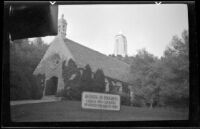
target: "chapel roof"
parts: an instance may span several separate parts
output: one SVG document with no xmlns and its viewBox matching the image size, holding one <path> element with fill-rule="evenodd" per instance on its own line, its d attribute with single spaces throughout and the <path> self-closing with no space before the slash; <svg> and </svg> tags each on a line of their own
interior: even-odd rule
<svg viewBox="0 0 200 129">
<path fill-rule="evenodd" d="M 93 72 L 97 70 L 98 69 L 102 69 L 105 75 L 105 76 L 121 81 L 129 83 L 131 78 L 130 69 L 130 65 L 117 59 L 103 54 L 99 52 L 84 46 L 78 43 L 66 38 L 64 38 L 64 42 L 72 54 L 75 59 L 76 64 L 81 67 L 85 67 L 88 63 L 89 64 Z"/>
</svg>

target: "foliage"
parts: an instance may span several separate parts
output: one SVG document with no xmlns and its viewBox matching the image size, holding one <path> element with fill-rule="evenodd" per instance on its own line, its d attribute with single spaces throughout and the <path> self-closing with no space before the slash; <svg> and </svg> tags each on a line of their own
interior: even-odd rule
<svg viewBox="0 0 200 129">
<path fill-rule="evenodd" d="M 134 92 L 135 96 L 131 103 L 135 106 L 146 106 L 150 107 L 159 106 L 187 106 L 189 98 L 189 44 L 188 31 L 184 30 L 182 33 L 182 37 L 180 38 L 177 36 L 173 36 L 171 42 L 168 46 L 164 52 L 164 55 L 160 58 L 155 57 L 154 55 L 149 53 L 147 50 L 143 49 L 139 50 L 135 56 L 126 56 L 126 57 L 110 55 L 109 56 L 120 60 L 126 63 L 131 65 L 131 73 L 133 77 L 130 83 L 132 83 L 135 90 Z M 114 92 L 114 87 L 113 90 Z"/>
<path fill-rule="evenodd" d="M 141 92 L 136 93 L 136 95 L 144 97 L 143 98 L 143 102 L 144 100 L 147 105 L 149 104 L 152 105 L 153 101 L 155 88 L 156 88 L 160 85 L 156 82 L 158 81 L 159 71 L 158 73 L 155 69 L 155 64 L 158 63 L 158 59 L 156 57 L 149 53 L 144 49 L 140 50 L 139 50 L 137 54 L 133 59 L 133 61 L 131 65 L 131 72 L 134 76 L 135 75 L 132 81 L 132 83 L 138 86 Z"/>
<path fill-rule="evenodd" d="M 65 86 L 64 88 L 59 95 L 60 96 L 64 97 L 65 99 L 74 100 L 81 100 L 81 96 L 82 92 L 86 91 L 99 92 L 105 92 L 105 77 L 103 71 L 100 69 L 99 69 L 94 73 L 94 77 L 92 77 L 92 71 L 89 65 L 86 65 L 84 70 L 83 71 L 82 76 L 80 71 L 79 67 L 78 69 L 76 63 L 71 59 L 70 59 L 67 66 L 65 66 L 66 61 L 63 62 L 63 67 L 62 65 L 63 71 L 63 75 Z"/>
<path fill-rule="evenodd" d="M 120 60 L 128 64 L 130 64 L 131 68 L 130 72 L 133 76 L 131 83 L 133 84 L 135 96 L 131 103 L 135 106 L 146 106 L 150 107 L 161 106 L 188 106 L 189 96 L 189 50 L 188 31 L 184 30 L 180 39 L 178 36 L 173 36 L 171 42 L 168 46 L 164 52 L 164 55 L 160 58 L 155 57 L 155 56 L 144 49 L 139 50 L 135 56 L 126 56 L 126 57 L 110 55 L 110 58 L 115 58 Z M 27 39 L 13 41 L 15 43 L 10 44 L 10 78 L 11 100 L 28 99 L 39 99 L 42 95 L 41 78 L 35 77 L 32 74 L 34 70 L 44 54 L 48 47 L 48 45 L 43 44 L 41 39 L 38 39 L 36 43 L 30 44 Z M 74 61 L 70 59 L 67 66 L 65 61 L 62 66 L 63 70 L 63 76 L 65 87 L 58 95 L 63 96 L 68 99 L 76 100 L 80 100 L 82 91 L 105 92 L 105 77 L 103 71 L 99 69 L 93 74 L 90 65 L 86 65 L 81 74 L 79 69 Z M 130 103 L 129 92 L 126 88 L 127 86 L 123 85 L 123 93 L 120 94 L 122 102 L 122 104 L 129 105 Z M 118 89 L 110 82 L 110 93 L 115 93 Z"/>
<path fill-rule="evenodd" d="M 165 51 L 162 60 L 164 67 L 168 67 L 169 70 L 171 75 L 173 75 L 173 78 L 168 75 L 165 74 L 165 82 L 169 82 L 165 85 L 167 85 L 165 88 L 165 97 L 168 98 L 166 102 L 172 98 L 173 96 L 174 104 L 179 103 L 180 103 L 180 101 L 184 102 L 181 104 L 183 104 L 187 103 L 189 96 L 189 46 L 188 35 L 188 31 L 184 30 L 182 34 L 182 39 L 176 36 L 173 37 L 171 43 Z"/>
<path fill-rule="evenodd" d="M 188 32 L 184 31 L 182 35 L 182 40 L 176 36 L 173 37 L 171 43 L 167 48 L 164 53 L 163 57 L 159 58 L 155 57 L 155 56 L 144 49 L 139 50 L 135 56 L 126 57 L 110 55 L 110 57 L 118 59 L 126 63 L 131 65 L 131 71 L 130 71 L 133 76 L 131 83 L 133 84 L 134 90 L 134 94 L 135 96 L 133 100 L 129 98 L 130 91 L 124 83 L 123 86 L 123 93 L 118 93 L 118 87 L 113 86 L 113 84 L 109 80 L 110 88 L 110 93 L 114 93 L 120 94 L 121 98 L 121 104 L 124 105 L 142 106 L 152 107 L 159 106 L 174 106 L 178 105 L 187 106 L 188 102 L 189 95 L 188 90 L 189 92 L 189 54 Z M 71 94 L 72 97 L 74 93 L 80 93 L 84 91 L 89 91 L 104 92 L 105 85 L 103 71 L 99 69 L 94 73 L 94 77 L 92 79 L 92 73 L 91 69 L 88 64 L 83 71 L 83 75 L 80 75 L 78 83 L 75 85 L 79 86 L 80 90 L 76 89 L 76 90 L 73 89 L 69 90 Z M 69 69 L 73 72 L 72 68 Z M 72 62 L 72 66 L 75 66 Z M 73 83 L 69 85 L 74 85 Z"/>
<path fill-rule="evenodd" d="M 129 94 L 128 94 L 124 92 L 120 93 L 119 94 L 121 98 L 121 105 L 125 105 L 129 106 L 130 104 L 130 98 Z"/>
<path fill-rule="evenodd" d="M 81 93 L 82 93 L 80 89 L 80 81 L 81 75 L 80 77 L 80 72 L 77 72 L 76 75 L 76 77 L 72 80 L 69 81 L 69 86 L 64 88 L 64 90 L 68 91 L 67 92 L 66 96 L 65 97 L 71 100 L 81 100 Z"/>
<path fill-rule="evenodd" d="M 62 72 L 65 85 L 66 86 L 70 85 L 69 84 L 69 81 L 72 75 L 76 73 L 77 71 L 77 66 L 73 60 L 71 58 L 68 62 L 68 64 L 66 67 L 65 63 L 66 65 L 66 61 L 63 62 L 62 69 L 63 69 Z"/>
<path fill-rule="evenodd" d="M 80 83 L 81 87 L 81 91 L 93 91 L 92 82 L 93 84 L 92 76 L 92 72 L 91 68 L 89 64 L 88 63 L 85 67 L 85 70 L 84 68 L 83 73 L 81 77 L 81 85 Z"/>
<path fill-rule="evenodd" d="M 173 37 L 171 42 L 164 52 L 164 56 L 159 59 L 146 51 L 145 49 L 139 50 L 136 56 L 128 57 L 131 62 L 131 72 L 134 76 L 131 82 L 136 89 L 135 98 L 133 105 L 141 105 L 139 106 L 145 105 L 150 107 L 157 106 L 174 106 L 177 104 L 185 106 L 188 104 L 189 92 L 189 50 L 188 31 L 185 30 L 182 34 L 182 39 L 176 36 Z"/>
<path fill-rule="evenodd" d="M 105 77 L 103 71 L 104 70 L 99 69 L 94 73 L 93 84 L 93 91 L 98 92 L 105 92 Z"/>
<path fill-rule="evenodd" d="M 31 94 L 32 92 L 32 99 L 41 99 L 43 95 L 43 91 L 44 87 L 43 88 L 44 82 L 44 77 L 45 79 L 44 75 L 36 75 L 38 76 L 33 76 L 32 79 L 31 84 L 33 85 L 32 88 L 31 92 L 32 90 Z"/>
<path fill-rule="evenodd" d="M 10 45 L 10 87 L 11 93 L 10 91 L 11 100 L 31 99 L 37 99 L 41 98 L 41 92 L 42 88 L 40 84 L 41 80 L 36 77 L 33 76 L 33 72 L 39 62 L 44 54 L 48 47 L 49 46 L 41 42 L 41 44 L 37 46 L 33 44 L 29 44 L 31 43 L 26 39 L 21 39 L 23 40 L 16 40 L 12 43 Z"/>
<path fill-rule="evenodd" d="M 144 100 L 143 96 L 139 95 L 135 95 L 135 97 L 131 103 L 132 103 L 132 106 L 139 107 L 144 107 L 146 105 Z"/>
<path fill-rule="evenodd" d="M 62 66 L 63 70 L 62 69 L 63 73 L 64 82 L 65 86 L 63 92 L 62 90 L 63 97 L 64 97 L 71 100 L 71 99 L 75 100 L 79 100 L 81 99 L 81 95 L 80 84 L 81 74 L 78 68 L 77 67 L 76 63 L 71 59 L 70 59 L 67 66 L 65 65 L 66 61 L 64 61 Z"/>
<path fill-rule="evenodd" d="M 30 91 L 31 87 L 30 83 L 26 77 L 25 73 L 19 69 L 11 69 L 12 71 L 10 73 L 10 85 L 11 95 L 10 93 L 11 100 L 25 99 L 29 99 L 31 98 L 31 94 Z"/>
</svg>

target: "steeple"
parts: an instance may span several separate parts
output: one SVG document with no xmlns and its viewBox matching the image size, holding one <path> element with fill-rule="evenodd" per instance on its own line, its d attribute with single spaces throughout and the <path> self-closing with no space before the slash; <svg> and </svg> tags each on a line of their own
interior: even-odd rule
<svg viewBox="0 0 200 129">
<path fill-rule="evenodd" d="M 64 20 L 64 15 L 63 13 L 61 17 L 58 21 L 58 35 L 59 35 L 63 38 L 67 37 L 66 36 L 67 24 L 67 23 L 65 19 Z"/>
</svg>

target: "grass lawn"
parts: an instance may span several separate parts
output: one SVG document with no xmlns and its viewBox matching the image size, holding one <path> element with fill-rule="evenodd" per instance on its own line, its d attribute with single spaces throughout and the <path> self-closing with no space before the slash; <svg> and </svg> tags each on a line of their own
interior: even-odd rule
<svg viewBox="0 0 200 129">
<path fill-rule="evenodd" d="M 34 122 L 32 121 L 42 122 L 47 121 L 45 122 L 52 121 L 131 121 L 138 120 L 136 121 L 143 120 L 187 120 L 188 118 L 188 111 L 186 110 L 179 111 L 170 109 L 158 108 L 150 109 L 146 108 L 142 108 L 125 106 L 121 106 L 121 110 L 119 111 L 114 111 L 96 110 L 82 109 L 81 106 L 81 102 L 75 101 L 60 101 L 56 102 L 38 103 L 32 104 L 28 104 L 11 106 L 11 115 L 12 121 L 17 122 Z"/>
</svg>

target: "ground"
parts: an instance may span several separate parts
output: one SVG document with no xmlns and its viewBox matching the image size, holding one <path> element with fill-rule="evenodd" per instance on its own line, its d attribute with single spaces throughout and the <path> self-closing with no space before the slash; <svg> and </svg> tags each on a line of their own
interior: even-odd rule
<svg viewBox="0 0 200 129">
<path fill-rule="evenodd" d="M 57 102 L 35 103 L 29 104 L 15 105 L 11 106 L 11 117 L 12 121 L 17 122 L 25 122 L 25 121 L 29 122 L 37 121 L 35 122 L 55 121 L 53 122 L 60 121 L 125 121 L 144 120 L 187 120 L 188 118 L 188 111 L 186 110 L 179 110 L 160 108 L 148 109 L 150 108 L 141 108 L 137 107 L 121 106 L 121 111 L 106 111 L 100 110 L 82 109 L 81 106 L 81 102 L 77 101 L 55 101 Z"/>
</svg>

